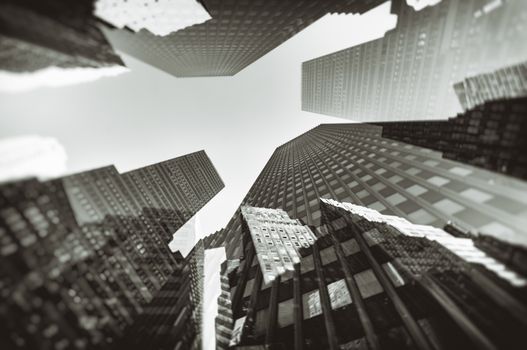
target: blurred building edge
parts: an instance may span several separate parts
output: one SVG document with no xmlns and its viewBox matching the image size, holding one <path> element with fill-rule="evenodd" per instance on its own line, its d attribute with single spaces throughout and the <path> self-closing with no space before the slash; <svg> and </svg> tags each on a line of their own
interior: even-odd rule
<svg viewBox="0 0 527 350">
<path fill-rule="evenodd" d="M 73 83 L 77 81 L 86 81 L 102 75 L 115 75 L 117 71 L 121 72 L 125 71 L 123 62 L 110 45 L 99 28 L 97 21 L 93 14 L 93 0 L 48 0 L 44 1 L 34 0 L 4 0 L 0 5 L 0 70 L 11 73 L 3 76 L 2 84 L 6 84 L 5 79 L 10 78 L 14 83 L 28 87 L 37 86 L 37 82 L 28 83 L 28 73 L 35 73 L 35 79 L 41 80 L 41 84 L 46 83 L 42 77 L 61 79 L 55 85 L 65 82 Z M 102 69 L 104 74 L 99 74 L 98 69 Z"/>
<path fill-rule="evenodd" d="M 65 173 L 67 168 L 66 164 L 67 158 L 66 151 L 56 138 L 31 135 L 23 136 L 0 139 L 0 182 L 12 181 L 24 178 L 38 177 L 40 180 L 59 176 Z"/>
<path fill-rule="evenodd" d="M 172 341 L 171 350 L 177 343 L 200 346 L 202 275 L 202 243 L 185 260 L 180 253 L 172 253 L 168 246 L 175 232 L 216 194 L 224 185 L 205 152 L 201 151 L 120 174 L 114 167 L 110 166 L 43 182 L 32 179 L 8 183 L 0 185 L 0 293 L 2 300 L 0 307 L 0 335 L 4 349 L 104 349 L 113 348 L 122 342 L 151 342 L 161 349 Z M 134 339 L 133 335 L 141 330 L 141 322 L 146 319 L 161 325 L 149 339 Z M 183 320 L 183 328 L 175 328 L 174 321 Z M 177 312 L 176 319 L 170 318 L 169 311 Z M 185 306 L 180 310 L 173 303 Z"/>
<path fill-rule="evenodd" d="M 465 111 L 472 109 L 489 101 L 501 99 L 508 99 L 520 97 L 527 97 L 527 61 L 521 63 L 501 68 L 491 72 L 473 76 L 455 84 L 454 89 L 460 103 Z"/>
<path fill-rule="evenodd" d="M 194 247 L 188 256 L 182 263 L 182 268 L 174 273 L 153 298 L 151 302 L 144 307 L 144 312 L 138 316 L 133 325 L 127 330 L 122 338 L 112 348 L 117 350 L 134 349 L 154 349 L 158 350 L 189 349 L 197 350 L 202 349 L 202 328 L 204 281 L 204 247 L 201 239 Z"/>
<path fill-rule="evenodd" d="M 170 0 L 161 2 L 157 0 L 134 1 L 120 0 L 95 0 L 95 6 L 94 15 L 109 24 L 121 29 L 126 27 L 136 32 L 144 29 L 157 36 L 165 36 L 177 31 L 193 25 L 202 23 L 212 18 L 199 0 Z"/>
<path fill-rule="evenodd" d="M 321 200 L 322 221 L 320 226 L 310 228 L 319 237 L 312 246 L 300 248 L 301 260 L 295 267 L 292 275 L 283 274 L 270 284 L 263 284 L 262 267 L 255 246 L 256 238 L 249 230 L 273 227 L 272 223 L 262 221 L 249 224 L 242 215 L 245 257 L 228 277 L 234 323 L 229 349 L 385 349 L 408 348 L 431 349 L 522 349 L 526 339 L 527 311 L 526 276 L 509 269 L 503 263 L 481 251 L 471 239 L 454 237 L 443 230 L 431 226 L 415 225 L 400 217 L 385 215 L 364 207 L 328 200 Z M 270 264 L 281 264 L 285 255 L 280 254 Z M 278 210 L 275 215 L 283 217 Z"/>
<path fill-rule="evenodd" d="M 469 75 L 476 75 L 520 62 L 527 58 L 527 46 L 518 44 L 527 41 L 527 32 L 524 27 L 527 10 L 527 2 L 523 0 L 445 0 L 417 11 L 402 0 L 392 0 L 392 13 L 398 16 L 396 27 L 385 34 L 383 38 L 371 41 L 307 61 L 302 64 L 302 110 L 365 122 L 444 119 L 461 111 L 460 105 L 452 88 L 452 84 L 464 79 Z M 415 0 L 407 3 L 417 4 Z"/>
<path fill-rule="evenodd" d="M 382 127 L 382 136 L 407 143 L 440 151 L 443 157 L 521 179 L 527 180 L 527 137 L 527 95 L 523 97 L 483 101 L 483 103 L 447 120 L 427 121 L 409 121 L 374 123 Z M 526 79 L 524 88 L 527 88 L 527 81 Z M 517 93 L 521 90 L 513 90 Z M 518 81 L 523 81 L 520 77 Z M 526 66 L 522 66 L 524 70 Z"/>
<path fill-rule="evenodd" d="M 223 350 L 228 349 L 231 340 L 233 324 L 232 308 L 230 287 L 229 280 L 229 276 L 240 264 L 240 259 L 234 259 L 232 260 L 226 260 L 221 266 L 221 293 L 218 299 L 218 314 L 216 318 L 216 348 L 219 350 Z"/>
</svg>

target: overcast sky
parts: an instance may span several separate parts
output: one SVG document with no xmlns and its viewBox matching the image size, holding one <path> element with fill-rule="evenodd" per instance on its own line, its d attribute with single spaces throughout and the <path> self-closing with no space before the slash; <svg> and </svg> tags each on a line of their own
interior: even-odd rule
<svg viewBox="0 0 527 350">
<path fill-rule="evenodd" d="M 390 4 L 386 3 L 362 16 L 330 15 L 321 19 L 233 77 L 189 78 L 176 78 L 127 56 L 123 58 L 131 71 L 119 76 L 68 87 L 44 88 L 17 94 L 0 93 L 0 138 L 24 135 L 37 135 L 56 138 L 64 147 L 68 155 L 67 170 L 71 173 L 115 163 L 119 171 L 125 171 L 204 149 L 216 167 L 226 186 L 199 214 L 200 226 L 198 237 L 212 233 L 226 224 L 277 146 L 322 123 L 348 122 L 349 121 L 301 111 L 301 62 L 380 37 L 395 25 L 396 18 L 388 13 Z"/>
</svg>

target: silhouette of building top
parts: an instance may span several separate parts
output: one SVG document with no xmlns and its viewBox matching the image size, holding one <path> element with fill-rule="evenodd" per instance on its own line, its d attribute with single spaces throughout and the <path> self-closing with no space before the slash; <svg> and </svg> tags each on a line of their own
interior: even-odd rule
<svg viewBox="0 0 527 350">
<path fill-rule="evenodd" d="M 0 6 L 0 44 L 2 48 L 0 55 L 0 69 L 18 73 L 35 71 L 50 67 L 71 68 L 84 67 L 95 68 L 125 65 L 110 45 L 97 25 L 97 21 L 92 17 L 93 5 L 93 0 L 81 0 L 72 2 L 64 0 L 49 0 L 44 1 L 30 0 L 4 0 Z"/>
<path fill-rule="evenodd" d="M 324 15 L 331 12 L 362 13 L 385 1 L 383 0 L 362 1 L 352 0 L 265 0 L 252 1 L 236 0 L 202 0 L 202 4 L 213 18 L 203 23 L 189 27 L 163 37 L 156 36 L 145 30 L 135 33 L 125 30 L 103 28 L 106 35 L 115 48 L 139 59 L 177 77 L 210 76 L 231 76 L 237 73 Z"/>
</svg>

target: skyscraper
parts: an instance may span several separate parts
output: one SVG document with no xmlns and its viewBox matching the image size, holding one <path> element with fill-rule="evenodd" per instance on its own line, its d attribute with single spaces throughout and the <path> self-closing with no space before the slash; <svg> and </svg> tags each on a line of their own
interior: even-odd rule
<svg viewBox="0 0 527 350">
<path fill-rule="evenodd" d="M 169 73 L 178 77 L 209 76 L 232 76 L 329 12 L 362 13 L 385 1 L 383 0 L 360 1 L 356 0 L 300 0 L 247 1 L 239 0 L 226 1 L 220 0 L 204 0 L 200 1 L 213 18 L 205 22 L 189 27 L 163 37 L 156 36 L 144 30 L 137 33 L 119 29 L 104 28 L 104 32 L 115 48 Z"/>
<path fill-rule="evenodd" d="M 93 0 L 79 0 L 74 2 L 66 0 L 4 0 L 0 6 L 0 69 L 8 72 L 19 73 L 35 72 L 50 67 L 55 67 L 67 69 L 74 68 L 98 68 L 119 67 L 124 65 L 119 56 L 115 53 L 103 34 L 97 26 L 97 22 L 93 16 Z"/>
<path fill-rule="evenodd" d="M 108 346 L 121 340 L 140 315 L 161 311 L 163 295 L 168 293 L 171 298 L 187 298 L 186 291 L 176 289 L 187 285 L 194 263 L 184 262 L 181 254 L 171 252 L 167 246 L 174 232 L 224 186 L 205 153 L 203 151 L 121 174 L 113 167 L 107 167 L 43 182 L 28 180 L 0 185 L 0 234 L 1 244 L 0 291 L 5 298 L 0 311 L 1 326 L 0 332 L 10 347 L 29 348 L 70 348 L 81 349 Z M 164 341 L 163 329 L 159 329 L 159 339 L 148 339 L 153 343 Z M 182 302 L 192 312 L 198 304 L 190 305 L 188 301 Z M 196 295 L 192 300 L 199 301 Z"/>
<path fill-rule="evenodd" d="M 321 202 L 322 226 L 307 230 L 319 238 L 312 244 L 300 248 L 300 257 L 291 274 L 281 274 L 268 284 L 262 276 L 265 272 L 255 233 L 259 232 L 266 245 L 273 247 L 276 242 L 294 242 L 295 231 L 302 226 L 279 210 L 250 208 L 250 215 L 261 216 L 261 221 L 249 218 L 247 210 L 242 211 L 244 258 L 232 277 L 230 286 L 233 291 L 232 304 L 235 323 L 230 345 L 248 346 L 276 349 L 448 349 L 457 348 L 470 349 L 521 348 L 524 341 L 527 310 L 524 294 L 527 286 L 526 278 L 478 249 L 470 239 L 454 237 L 442 230 L 431 226 L 413 224 L 399 217 L 383 215 L 376 211 L 347 203 L 325 200 Z M 268 264 L 278 268 L 285 262 L 273 258 Z M 269 238 L 264 238 L 265 231 L 270 233 Z"/>
<path fill-rule="evenodd" d="M 239 266 L 239 259 L 225 260 L 221 265 L 220 279 L 221 281 L 221 293 L 218 299 L 218 314 L 215 320 L 216 346 L 217 350 L 227 350 L 231 341 L 233 321 L 231 297 L 229 279 L 229 275 L 233 270 Z"/>
<path fill-rule="evenodd" d="M 489 101 L 475 107 L 447 120 L 433 121 L 408 121 L 377 123 L 375 124 L 382 126 L 382 136 L 388 138 L 436 150 L 443 152 L 443 157 L 523 179 L 527 179 L 527 156 L 524 151 L 527 147 L 527 141 L 524 136 L 527 129 L 527 97 Z"/>
<path fill-rule="evenodd" d="M 460 103 L 464 110 L 468 110 L 493 100 L 502 99 L 508 99 L 522 97 L 527 97 L 527 62 L 521 63 L 501 68 L 491 72 L 484 73 L 466 78 L 462 81 L 455 84 L 454 89 Z"/>
<path fill-rule="evenodd" d="M 393 0 L 391 12 L 398 16 L 396 28 L 388 32 L 382 38 L 305 62 L 302 67 L 302 110 L 362 121 L 383 121 L 437 119 L 445 119 L 461 111 L 453 86 L 467 77 L 488 72 L 524 61 L 527 57 L 527 46 L 517 44 L 527 42 L 527 32 L 523 27 L 527 13 L 527 2 L 520 0 L 501 1 L 485 0 L 469 0 L 465 1 L 443 0 L 434 6 L 427 7 L 417 12 L 402 0 Z"/>
<path fill-rule="evenodd" d="M 195 0 L 170 0 L 161 2 L 157 0 L 143 0 L 139 1 L 135 0 L 95 0 L 95 6 L 94 15 L 117 28 L 126 28 L 137 32 L 141 30 L 146 30 L 155 35 L 160 36 L 164 36 L 190 26 L 202 23 L 211 18 L 199 1 Z"/>
<path fill-rule="evenodd" d="M 439 152 L 382 137 L 382 127 L 362 124 L 329 124 L 319 126 L 277 148 L 244 199 L 242 204 L 267 208 L 279 208 L 309 225 L 319 225 L 321 215 L 318 198 L 329 198 L 365 206 L 379 211 L 384 214 L 397 215 L 415 223 L 442 227 L 450 221 L 467 231 L 484 233 L 508 242 L 527 245 L 527 237 L 525 215 L 527 208 L 527 185 L 522 181 L 443 158 Z M 228 258 L 237 258 L 242 254 L 241 241 L 241 224 L 238 211 L 223 230 L 204 240 L 207 246 L 225 245 Z"/>
<path fill-rule="evenodd" d="M 199 241 L 185 260 L 181 262 L 181 268 L 176 270 L 154 297 L 152 301 L 145 306 L 144 310 L 135 320 L 133 325 L 129 327 L 116 346 L 117 349 L 155 349 L 159 350 L 186 349 L 201 349 L 202 332 L 201 332 L 203 308 L 202 304 L 204 284 L 204 252 L 203 243 Z"/>
</svg>

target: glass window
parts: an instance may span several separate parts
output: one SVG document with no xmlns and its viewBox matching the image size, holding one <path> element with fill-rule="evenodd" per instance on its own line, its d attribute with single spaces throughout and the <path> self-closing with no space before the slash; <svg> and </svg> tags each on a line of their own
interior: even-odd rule
<svg viewBox="0 0 527 350">
<path fill-rule="evenodd" d="M 396 193 L 386 198 L 387 201 L 391 204 L 396 206 L 401 203 L 405 202 L 407 200 L 406 197 L 405 197 L 398 193 Z"/>
<path fill-rule="evenodd" d="M 351 239 L 344 242 L 341 242 L 341 247 L 345 255 L 348 256 L 356 253 L 360 251 L 358 244 L 355 239 Z"/>
<path fill-rule="evenodd" d="M 470 188 L 460 193 L 460 195 L 475 202 L 479 203 L 483 203 L 493 198 L 493 196 L 485 192 L 472 188 Z"/>
<path fill-rule="evenodd" d="M 418 196 L 428 191 L 427 189 L 419 185 L 416 184 L 406 189 L 408 193 L 409 193 L 414 196 Z"/>
<path fill-rule="evenodd" d="M 465 207 L 449 199 L 445 198 L 433 204 L 434 207 L 445 213 L 449 215 L 452 215 L 461 211 L 466 208 Z"/>
<path fill-rule="evenodd" d="M 356 281 L 362 297 L 365 298 L 376 295 L 384 291 L 383 289 L 373 272 L 372 269 L 368 269 L 353 276 Z"/>
<path fill-rule="evenodd" d="M 472 170 L 465 168 L 457 166 L 452 168 L 449 171 L 454 174 L 461 176 L 466 176 L 472 173 Z"/>
<path fill-rule="evenodd" d="M 327 285 L 328 292 L 330 299 L 330 303 L 333 310 L 335 310 L 344 306 L 348 305 L 352 303 L 352 299 L 347 286 L 344 279 L 336 281 Z"/>
<path fill-rule="evenodd" d="M 440 187 L 450 182 L 450 180 L 440 176 L 434 176 L 430 178 L 427 181 L 435 185 Z"/>
<path fill-rule="evenodd" d="M 303 294 L 302 298 L 303 300 L 303 309 L 304 319 L 308 319 L 316 316 L 321 314 L 322 312 L 320 297 L 320 294 L 318 290 L 314 290 L 314 291 Z"/>
<path fill-rule="evenodd" d="M 293 299 L 289 299 L 278 304 L 278 327 L 282 328 L 293 324 L 294 322 L 294 304 Z"/>
<path fill-rule="evenodd" d="M 409 221 L 413 222 L 412 223 L 425 225 L 430 223 L 436 220 L 436 217 L 432 215 L 427 211 L 423 209 L 420 209 L 408 215 Z"/>
</svg>

